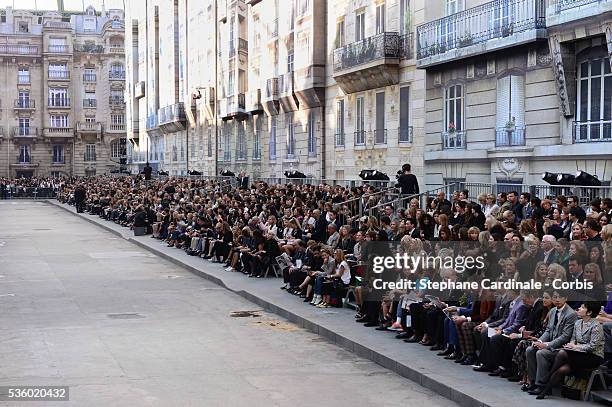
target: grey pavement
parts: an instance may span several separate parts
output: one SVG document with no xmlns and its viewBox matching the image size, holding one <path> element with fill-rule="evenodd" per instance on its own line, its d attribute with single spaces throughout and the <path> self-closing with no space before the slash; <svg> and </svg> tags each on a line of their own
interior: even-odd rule
<svg viewBox="0 0 612 407">
<path fill-rule="evenodd" d="M 150 406 L 310 406 L 319 404 L 338 406 L 408 405 L 415 406 L 452 406 L 456 404 L 426 388 L 350 351 L 337 346 L 324 338 L 261 308 L 229 290 L 204 279 L 134 243 L 68 213 L 64 209 L 41 202 L 24 201 L 12 202 L 0 201 L 0 385 L 70 385 L 70 402 L 0 403 L 0 405 Z M 257 317 L 234 318 L 229 315 L 234 311 L 256 311 Z M 343 309 L 325 314 L 331 319 L 350 317 Z M 278 291 L 278 281 L 257 281 Z M 373 341 L 382 337 L 368 331 Z M 150 238 L 147 244 L 160 244 Z M 408 355 L 410 348 L 402 348 Z"/>
</svg>

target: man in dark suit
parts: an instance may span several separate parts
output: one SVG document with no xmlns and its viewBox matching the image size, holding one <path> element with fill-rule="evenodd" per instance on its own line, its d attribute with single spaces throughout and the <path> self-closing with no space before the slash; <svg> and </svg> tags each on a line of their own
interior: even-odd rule
<svg viewBox="0 0 612 407">
<path fill-rule="evenodd" d="M 543 335 L 527 349 L 526 354 L 528 373 L 531 382 L 531 386 L 523 386 L 523 390 L 528 392 L 533 395 L 539 395 L 544 389 L 544 387 L 548 380 L 551 367 L 556 355 L 555 350 L 559 349 L 570 341 L 572 336 L 575 322 L 577 318 L 576 312 L 567 304 L 567 293 L 562 290 L 556 290 L 553 294 L 553 302 L 555 306 L 550 312 L 548 325 Z"/>
<path fill-rule="evenodd" d="M 420 236 L 420 231 L 417 227 L 415 219 L 411 218 L 407 218 L 406 221 L 406 232 L 410 237 L 418 239 L 422 236 Z"/>
<path fill-rule="evenodd" d="M 249 178 L 244 171 L 239 174 L 238 181 L 240 190 L 241 189 L 247 190 L 249 187 Z"/>
<path fill-rule="evenodd" d="M 84 205 L 86 198 L 86 191 L 84 187 L 80 184 L 75 188 L 74 193 L 74 197 L 77 213 L 82 213 L 84 210 Z"/>
<path fill-rule="evenodd" d="M 148 161 L 147 161 L 144 168 L 143 169 L 143 173 L 146 181 L 151 180 L 152 171 L 152 167 L 150 165 Z"/>
</svg>

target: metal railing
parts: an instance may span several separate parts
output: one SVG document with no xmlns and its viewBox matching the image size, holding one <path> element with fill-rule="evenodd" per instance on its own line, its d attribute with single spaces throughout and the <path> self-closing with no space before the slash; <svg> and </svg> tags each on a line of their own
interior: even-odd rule
<svg viewBox="0 0 612 407">
<path fill-rule="evenodd" d="M 109 79 L 112 80 L 125 80 L 126 75 L 125 71 L 115 71 L 111 70 L 110 72 L 109 70 Z"/>
<path fill-rule="evenodd" d="M 525 133 L 525 126 L 517 126 L 513 128 L 500 128 L 496 129 L 496 147 L 515 146 L 523 146 L 526 144 Z"/>
<path fill-rule="evenodd" d="M 335 146 L 338 147 L 344 147 L 345 145 L 345 135 L 344 131 L 337 131 L 335 134 Z"/>
<path fill-rule="evenodd" d="M 407 127 L 398 129 L 398 143 L 401 144 L 411 144 L 413 141 L 413 126 L 409 126 Z"/>
<path fill-rule="evenodd" d="M 93 74 L 83 74 L 83 81 L 86 82 L 96 82 L 97 78 L 97 76 L 94 72 Z"/>
<path fill-rule="evenodd" d="M 396 214 L 400 209 L 403 210 L 409 207 L 411 201 L 415 198 L 418 202 L 418 207 L 423 209 L 427 207 L 427 200 L 431 197 L 436 197 L 439 192 L 444 192 L 448 196 L 452 193 L 453 184 L 443 185 L 418 194 L 408 195 L 402 195 L 398 193 L 396 198 L 385 202 L 378 203 L 378 204 L 365 209 L 368 216 L 373 216 L 378 219 L 385 214 L 385 209 L 388 205 L 393 208 L 393 213 Z"/>
<path fill-rule="evenodd" d="M 573 124 L 573 137 L 575 143 L 602 142 L 607 142 L 612 141 L 612 120 L 603 120 L 601 121 L 575 121 Z"/>
<path fill-rule="evenodd" d="M 121 105 L 125 104 L 125 101 L 123 96 L 109 96 L 109 104 L 112 105 Z"/>
<path fill-rule="evenodd" d="M 62 108 L 69 108 L 70 106 L 70 99 L 68 98 L 49 98 L 48 101 L 48 105 L 49 107 Z"/>
<path fill-rule="evenodd" d="M 51 187 L 46 188 L 38 187 L 26 187 L 11 185 L 7 186 L 0 187 L 0 199 L 47 199 L 56 197 L 57 191 L 55 188 Z"/>
<path fill-rule="evenodd" d="M 66 70 L 50 70 L 49 69 L 48 74 L 49 79 L 70 79 L 70 71 Z"/>
<path fill-rule="evenodd" d="M 387 129 L 375 129 L 374 132 L 374 144 L 376 145 L 387 144 Z"/>
<path fill-rule="evenodd" d="M 365 146 L 366 142 L 366 134 L 365 130 L 359 130 L 354 132 L 354 145 L 357 146 Z"/>
<path fill-rule="evenodd" d="M 18 76 L 18 84 L 29 84 L 30 82 L 30 78 L 29 71 L 27 74 L 23 74 L 19 73 Z"/>
<path fill-rule="evenodd" d="M 452 132 L 442 132 L 441 137 L 442 135 L 442 147 L 444 150 L 455 149 L 466 149 L 467 142 L 466 138 L 467 132 L 465 131 L 456 131 Z"/>
<path fill-rule="evenodd" d="M 414 38 L 412 33 L 401 35 L 400 40 L 400 58 L 405 59 L 412 59 L 413 57 L 414 42 Z"/>
<path fill-rule="evenodd" d="M 35 107 L 35 100 L 33 99 L 18 99 L 14 100 L 14 108 L 19 109 L 34 109 Z"/>
<path fill-rule="evenodd" d="M 549 0 L 549 7 L 554 6 L 555 13 L 559 14 L 563 11 L 568 10 L 584 5 L 594 3 L 600 3 L 609 1 L 607 0 Z"/>
<path fill-rule="evenodd" d="M 348 69 L 377 60 L 388 58 L 400 58 L 400 37 L 398 33 L 394 32 L 385 32 L 364 39 L 334 50 L 333 57 L 333 71 L 337 72 Z"/>
<path fill-rule="evenodd" d="M 546 28 L 546 13 L 544 0 L 495 0 L 421 25 L 417 27 L 417 58 L 420 59 L 441 54 L 453 49 L 463 48 L 475 44 L 482 43 L 495 38 L 501 38 L 510 36 L 516 33 L 534 29 Z"/>
<path fill-rule="evenodd" d="M 371 185 L 381 185 L 381 189 L 372 193 L 367 193 L 333 205 L 336 210 L 345 206 L 347 207 L 353 216 L 358 216 L 360 217 L 366 214 L 367 210 L 381 203 L 391 202 L 399 197 L 399 189 L 392 185 L 390 185 L 395 183 L 391 181 L 372 181 L 356 180 L 354 185 L 350 186 Z"/>
</svg>

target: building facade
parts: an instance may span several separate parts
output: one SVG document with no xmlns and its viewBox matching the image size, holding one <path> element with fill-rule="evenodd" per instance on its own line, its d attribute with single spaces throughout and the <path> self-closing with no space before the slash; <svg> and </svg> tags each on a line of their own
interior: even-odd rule
<svg viewBox="0 0 612 407">
<path fill-rule="evenodd" d="M 119 171 L 122 158 L 125 158 L 125 119 L 124 90 L 125 83 L 124 46 L 124 14 L 122 10 L 96 11 L 91 6 L 82 14 L 17 10 L 10 8 L 2 10 L 0 25 L 0 74 L 4 78 L 2 88 L 2 112 L 0 130 L 0 176 L 7 176 L 92 175 Z"/>
<path fill-rule="evenodd" d="M 543 184 L 542 174 L 547 171 L 573 174 L 578 170 L 587 171 L 608 186 L 612 173 L 612 136 L 611 132 L 612 80 L 610 73 L 610 24 L 612 1 L 572 1 L 514 0 L 492 1 L 439 0 L 428 2 L 425 12 L 425 23 L 417 27 L 417 67 L 426 70 L 426 123 L 425 151 L 426 183 L 431 186 L 442 185 L 454 181 L 500 184 Z"/>
<path fill-rule="evenodd" d="M 281 177 L 286 170 L 297 170 L 316 178 L 356 178 L 359 170 L 373 168 L 393 174 L 406 161 L 412 162 L 418 174 L 422 172 L 422 148 L 424 112 L 424 73 L 417 71 L 414 56 L 413 11 L 408 0 L 380 2 L 329 2 L 322 0 L 275 1 L 212 0 L 196 2 L 184 0 L 166 2 L 147 0 L 145 7 L 128 7 L 126 38 L 135 47 L 127 58 L 128 93 L 132 94 L 127 110 L 132 170 L 142 169 L 147 159 L 156 169 L 182 175 L 191 170 L 211 175 L 227 170 L 265 177 Z M 162 109 L 175 103 L 186 113 L 178 118 L 179 125 L 165 129 L 159 122 Z M 335 31 L 341 21 L 346 25 L 339 37 Z M 364 26 L 360 33 L 355 33 L 356 19 Z M 352 113 L 359 102 L 361 117 Z M 378 80 L 379 74 L 388 79 Z"/>
</svg>

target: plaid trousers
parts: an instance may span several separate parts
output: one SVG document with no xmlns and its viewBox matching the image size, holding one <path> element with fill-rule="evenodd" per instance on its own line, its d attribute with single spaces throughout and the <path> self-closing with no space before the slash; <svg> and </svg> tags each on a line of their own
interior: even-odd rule
<svg viewBox="0 0 612 407">
<path fill-rule="evenodd" d="M 458 334 L 460 347 L 461 351 L 464 355 L 468 355 L 475 354 L 476 350 L 475 342 L 473 335 L 474 327 L 478 325 L 477 323 L 465 321 L 459 326 L 457 330 Z"/>
</svg>

